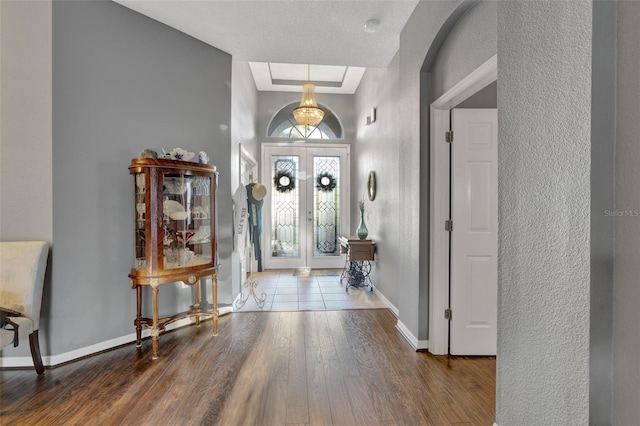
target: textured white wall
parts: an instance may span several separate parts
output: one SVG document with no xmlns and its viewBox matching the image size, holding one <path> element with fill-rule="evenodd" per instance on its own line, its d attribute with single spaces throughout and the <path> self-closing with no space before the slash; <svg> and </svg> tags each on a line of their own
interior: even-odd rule
<svg viewBox="0 0 640 426">
<path fill-rule="evenodd" d="M 590 179 L 591 26 L 592 6 L 590 1 L 544 2 L 499 2 L 498 12 L 499 204 L 499 284 L 497 380 L 497 421 L 498 425 L 588 424 L 589 355 Z"/>
<path fill-rule="evenodd" d="M 430 100 L 434 101 L 474 70 L 496 54 L 497 48 L 497 1 L 481 1 L 465 13 L 455 24 L 447 36 L 437 54 L 436 59 L 430 71 L 431 75 L 430 88 L 431 86 Z"/>
<path fill-rule="evenodd" d="M 0 90 L 2 94 L 0 108 L 0 239 L 5 240 L 37 239 L 52 242 L 53 236 L 52 209 L 52 42 L 52 3 L 48 1 L 0 1 Z"/>
<path fill-rule="evenodd" d="M 640 3 L 633 1 L 619 1 L 618 6 L 618 64 L 616 174 L 616 211 L 631 213 L 616 217 L 615 257 L 614 266 L 613 334 L 614 369 L 613 418 L 615 425 L 626 425 L 637 424 L 640 418 L 640 407 L 638 396 L 640 392 L 640 364 L 639 360 L 640 346 L 640 287 L 639 283 L 640 271 L 639 255 L 640 251 L 640 218 L 638 214 L 640 207 L 640 130 L 639 112 L 640 108 L 640 80 L 638 73 L 640 66 Z"/>
</svg>

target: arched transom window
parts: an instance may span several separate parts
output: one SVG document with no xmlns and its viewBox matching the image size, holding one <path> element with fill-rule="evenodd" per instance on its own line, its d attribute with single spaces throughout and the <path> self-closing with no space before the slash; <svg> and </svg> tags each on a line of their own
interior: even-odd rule
<svg viewBox="0 0 640 426">
<path fill-rule="evenodd" d="M 342 127 L 337 117 L 327 108 L 319 104 L 318 106 L 326 112 L 323 121 L 317 126 L 301 125 L 296 122 L 293 116 L 293 110 L 300 105 L 297 103 L 291 103 L 280 110 L 273 118 L 269 125 L 267 134 L 269 137 L 301 139 L 325 139 L 327 140 L 343 138 Z"/>
</svg>

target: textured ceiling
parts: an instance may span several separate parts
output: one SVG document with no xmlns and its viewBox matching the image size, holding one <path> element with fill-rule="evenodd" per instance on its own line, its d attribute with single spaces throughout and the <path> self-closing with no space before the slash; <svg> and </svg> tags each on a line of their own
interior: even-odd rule
<svg viewBox="0 0 640 426">
<path fill-rule="evenodd" d="M 366 67 L 384 67 L 388 65 L 398 50 L 400 33 L 419 0 L 252 0 L 115 0 L 116 2 L 181 31 L 233 55 L 235 59 L 257 62 L 274 62 L 300 64 L 343 65 Z M 378 30 L 373 33 L 365 31 L 364 24 L 371 19 L 378 19 L 380 23 Z"/>
</svg>

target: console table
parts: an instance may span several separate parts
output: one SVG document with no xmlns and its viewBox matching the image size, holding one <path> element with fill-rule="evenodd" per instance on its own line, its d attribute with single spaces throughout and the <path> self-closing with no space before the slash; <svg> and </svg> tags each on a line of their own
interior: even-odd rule
<svg viewBox="0 0 640 426">
<path fill-rule="evenodd" d="M 370 291 L 373 291 L 373 286 L 370 279 L 371 263 L 374 259 L 374 255 L 376 246 L 374 241 L 370 240 L 362 240 L 355 237 L 347 237 L 341 236 L 339 240 L 341 248 L 341 252 L 347 254 L 344 268 L 340 278 L 340 282 L 345 285 L 345 291 L 348 291 L 349 287 L 354 287 L 359 288 L 368 287 Z"/>
</svg>

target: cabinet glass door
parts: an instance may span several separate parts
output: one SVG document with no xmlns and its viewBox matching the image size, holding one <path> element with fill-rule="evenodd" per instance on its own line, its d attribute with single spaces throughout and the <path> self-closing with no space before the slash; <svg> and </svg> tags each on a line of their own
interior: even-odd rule
<svg viewBox="0 0 640 426">
<path fill-rule="evenodd" d="M 163 220 L 163 236 L 164 270 L 182 268 L 211 263 L 213 261 L 211 247 L 212 217 L 211 210 L 211 178 L 204 176 L 173 174 L 163 174 L 163 202 L 162 206 Z"/>
<path fill-rule="evenodd" d="M 138 270 L 146 270 L 146 248 L 145 244 L 146 240 L 146 227 L 145 222 L 147 218 L 147 206 L 145 200 L 145 195 L 147 190 L 146 175 L 145 173 L 134 173 L 135 185 L 135 234 L 134 238 L 135 242 L 134 247 L 134 268 Z"/>
</svg>

